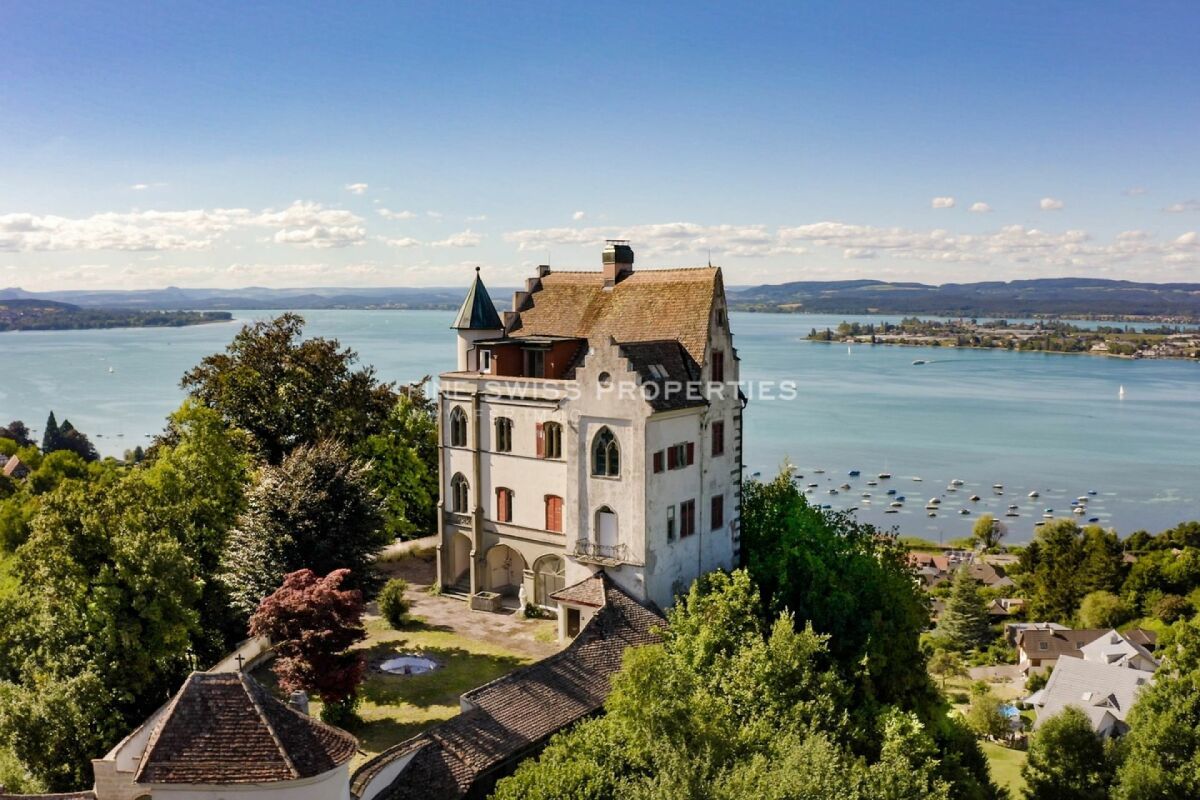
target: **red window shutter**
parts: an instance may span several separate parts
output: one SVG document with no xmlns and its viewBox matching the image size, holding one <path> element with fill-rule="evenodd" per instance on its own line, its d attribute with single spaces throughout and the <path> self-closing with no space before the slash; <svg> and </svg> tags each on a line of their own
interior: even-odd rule
<svg viewBox="0 0 1200 800">
<path fill-rule="evenodd" d="M 546 530 L 557 532 L 562 532 L 562 498 L 555 496 L 546 496 Z"/>
<path fill-rule="evenodd" d="M 498 521 L 505 522 L 511 521 L 510 498 L 510 492 L 506 489 L 499 489 L 497 492 L 497 513 Z"/>
<path fill-rule="evenodd" d="M 535 425 L 536 431 L 536 454 L 538 458 L 545 458 L 545 436 L 543 427 L 543 423 L 539 422 Z"/>
<path fill-rule="evenodd" d="M 686 464 L 691 466 L 694 462 L 694 442 L 688 442 L 686 445 Z"/>
<path fill-rule="evenodd" d="M 677 468 L 677 447 L 672 446 L 667 449 L 667 468 L 672 470 Z"/>
<path fill-rule="evenodd" d="M 653 453 L 653 473 L 661 473 L 663 470 L 663 451 L 657 451 Z"/>
</svg>

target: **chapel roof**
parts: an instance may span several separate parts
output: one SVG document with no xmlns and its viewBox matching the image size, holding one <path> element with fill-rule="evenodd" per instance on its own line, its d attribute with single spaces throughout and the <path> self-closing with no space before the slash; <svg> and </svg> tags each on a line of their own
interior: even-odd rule
<svg viewBox="0 0 1200 800">
<path fill-rule="evenodd" d="M 455 329 L 484 330 L 499 330 L 503 328 L 503 324 L 476 268 L 476 274 L 475 279 L 459 311 L 455 321 L 451 327 Z"/>
<path fill-rule="evenodd" d="M 352 735 L 313 718 L 281 702 L 245 673 L 197 673 L 193 673 L 168 705 L 152 731 L 134 779 L 141 784 L 243 784 L 294 780 L 320 775 L 348 761 L 357 749 L 357 741 Z"/>
</svg>

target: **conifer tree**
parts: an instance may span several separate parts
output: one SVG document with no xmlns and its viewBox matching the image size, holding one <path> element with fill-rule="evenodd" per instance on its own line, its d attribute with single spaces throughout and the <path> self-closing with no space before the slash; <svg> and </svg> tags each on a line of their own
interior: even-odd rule
<svg viewBox="0 0 1200 800">
<path fill-rule="evenodd" d="M 47 454 L 57 449 L 60 435 L 59 428 L 53 411 L 50 411 L 45 427 L 42 445 L 42 451 Z"/>
<path fill-rule="evenodd" d="M 945 609 L 938 625 L 938 633 L 946 642 L 950 648 L 958 650 L 970 650 L 983 644 L 989 637 L 990 631 L 986 604 L 979 590 L 979 583 L 967 573 L 964 566 L 955 575 Z"/>
</svg>

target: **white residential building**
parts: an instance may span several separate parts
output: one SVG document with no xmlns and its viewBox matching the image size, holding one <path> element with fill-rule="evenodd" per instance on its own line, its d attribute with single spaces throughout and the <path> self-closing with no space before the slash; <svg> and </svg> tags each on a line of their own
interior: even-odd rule
<svg viewBox="0 0 1200 800">
<path fill-rule="evenodd" d="M 720 269 L 706 268 L 633 271 L 633 250 L 623 241 L 612 241 L 604 252 L 602 272 L 558 272 L 543 266 L 513 298 L 512 310 L 498 315 L 478 274 L 457 318 L 458 355 L 456 368 L 439 376 L 440 496 L 438 566 L 442 586 L 458 589 L 482 604 L 523 595 L 531 602 L 553 607 L 551 594 L 602 569 L 635 598 L 664 608 L 700 574 L 735 563 L 738 545 L 743 396 L 738 389 L 738 360 L 733 345 Z M 569 607 L 562 628 L 572 636 L 582 622 Z"/>
</svg>

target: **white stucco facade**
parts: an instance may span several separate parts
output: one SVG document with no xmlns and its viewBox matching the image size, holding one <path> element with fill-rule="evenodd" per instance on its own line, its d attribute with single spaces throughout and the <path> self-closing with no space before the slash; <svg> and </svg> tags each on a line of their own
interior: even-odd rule
<svg viewBox="0 0 1200 800">
<path fill-rule="evenodd" d="M 547 587 L 575 584 L 601 568 L 633 596 L 665 608 L 702 573 L 735 565 L 740 502 L 742 397 L 738 391 L 738 365 L 722 291 L 717 291 L 710 305 L 693 311 L 708 318 L 708 334 L 694 390 L 706 399 L 669 409 L 646 400 L 647 382 L 616 336 L 586 337 L 567 376 L 556 379 L 503 374 L 476 352 L 490 340 L 475 331 L 459 331 L 459 368 L 440 376 L 439 402 L 441 494 L 439 572 L 443 586 L 473 595 L 485 591 L 514 597 L 522 586 L 529 601 L 549 605 Z M 592 448 L 603 431 L 610 433 L 618 446 L 619 469 L 616 475 L 597 475 Z M 561 429 L 561 453 L 539 451 L 539 437 L 552 423 Z M 562 498 L 561 531 L 550 530 L 546 498 Z M 666 466 L 668 449 L 690 444 L 691 462 Z M 712 384 L 714 352 L 723 364 L 723 380 Z M 455 419 L 465 419 L 465 440 L 456 440 Z M 685 531 L 683 508 L 690 502 L 692 526 Z M 513 314 L 531 294 L 523 291 L 515 300 Z M 503 418 L 510 434 L 498 434 L 497 420 Z M 714 423 L 722 430 L 720 445 L 714 445 Z M 504 346 L 522 339 L 491 339 Z"/>
</svg>

